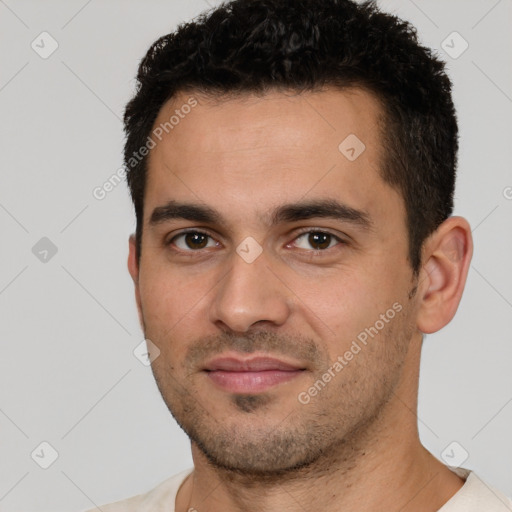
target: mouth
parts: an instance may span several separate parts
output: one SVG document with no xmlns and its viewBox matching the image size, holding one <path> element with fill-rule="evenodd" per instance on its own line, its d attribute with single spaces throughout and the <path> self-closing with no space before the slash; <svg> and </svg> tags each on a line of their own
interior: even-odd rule
<svg viewBox="0 0 512 512">
<path fill-rule="evenodd" d="M 230 357 L 217 357 L 210 361 L 203 370 L 215 385 L 225 391 L 236 393 L 256 393 L 265 391 L 279 384 L 288 382 L 302 375 L 306 369 L 301 365 L 266 356 L 262 357 L 253 357 L 246 359 L 234 356 Z"/>
</svg>

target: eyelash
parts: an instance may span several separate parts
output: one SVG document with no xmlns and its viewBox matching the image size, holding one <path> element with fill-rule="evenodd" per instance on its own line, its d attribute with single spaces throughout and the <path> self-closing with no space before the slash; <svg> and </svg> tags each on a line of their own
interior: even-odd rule
<svg viewBox="0 0 512 512">
<path fill-rule="evenodd" d="M 326 253 L 330 250 L 340 245 L 347 245 L 347 242 L 339 237 L 328 231 L 322 229 L 308 228 L 298 233 L 293 240 L 294 242 L 302 237 L 302 236 L 314 233 L 317 234 L 324 234 L 329 236 L 337 242 L 334 246 L 323 249 L 298 249 L 307 252 L 314 256 L 321 255 L 321 253 Z M 188 234 L 198 234 L 205 235 L 214 241 L 214 237 L 207 232 L 196 229 L 189 229 L 181 232 L 173 236 L 165 245 L 169 246 L 173 246 L 175 241 L 180 237 L 182 237 Z M 204 249 L 191 249 L 185 250 L 173 247 L 175 252 L 193 257 L 195 255 L 201 253 Z"/>
</svg>

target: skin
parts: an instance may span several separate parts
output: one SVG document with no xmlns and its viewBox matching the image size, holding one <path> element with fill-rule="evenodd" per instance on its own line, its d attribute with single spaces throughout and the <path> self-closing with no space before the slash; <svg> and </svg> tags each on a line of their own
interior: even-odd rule
<svg viewBox="0 0 512 512">
<path fill-rule="evenodd" d="M 382 180 L 378 171 L 386 150 L 380 143 L 380 105 L 371 94 L 359 89 L 327 90 L 297 94 L 280 92 L 215 99 L 184 92 L 163 106 L 154 126 L 164 122 L 193 95 L 200 102 L 150 152 L 145 198 L 141 260 L 137 265 L 134 237 L 130 239 L 128 265 L 134 284 L 143 333 L 161 350 L 151 366 L 163 399 L 192 442 L 194 471 L 181 487 L 176 500 L 176 512 L 194 509 L 201 512 L 321 510 L 325 511 L 436 511 L 460 489 L 464 482 L 430 454 L 419 442 L 416 413 L 420 356 L 423 334 L 438 331 L 453 318 L 463 291 L 472 252 L 471 230 L 465 218 L 450 217 L 423 245 L 421 273 L 415 278 L 409 263 L 404 201 L 400 193 Z M 242 355 L 271 355 L 304 368 L 297 377 L 260 392 L 248 394 L 229 392 L 216 386 L 202 369 L 209 358 L 226 353 Z M 286 203 L 332 199 L 365 213 L 371 225 L 324 217 L 269 223 L 269 213 Z M 315 384 L 366 328 L 373 326 L 395 303 L 402 307 L 361 349 L 306 405 L 297 398 Z M 220 215 L 215 223 L 175 218 L 152 224 L 153 211 L 171 200 L 210 207 Z M 355 161 L 348 160 L 337 147 L 350 134 L 355 134 L 367 147 Z M 263 252 L 249 264 L 235 250 L 248 237 L 253 237 Z M 190 238 L 176 236 L 189 228 L 208 235 L 206 246 L 186 245 Z M 334 234 L 320 249 L 304 231 Z"/>
</svg>

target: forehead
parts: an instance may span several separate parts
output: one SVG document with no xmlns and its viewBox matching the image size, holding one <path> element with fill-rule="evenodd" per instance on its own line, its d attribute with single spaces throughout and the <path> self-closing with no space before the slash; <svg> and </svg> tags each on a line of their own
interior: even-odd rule
<svg viewBox="0 0 512 512">
<path fill-rule="evenodd" d="M 145 200 L 145 218 L 149 216 L 151 207 L 175 199 L 206 203 L 221 210 L 230 207 L 233 214 L 250 207 L 261 212 L 283 203 L 305 198 L 314 199 L 321 197 L 341 198 L 347 205 L 365 209 L 371 205 L 374 214 L 379 215 L 387 207 L 385 198 L 396 202 L 397 192 L 384 183 L 379 174 L 385 150 L 381 144 L 382 111 L 379 102 L 372 94 L 361 89 L 329 89 L 321 91 L 299 93 L 276 91 L 260 96 L 246 94 L 229 98 L 211 98 L 192 92 L 182 92 L 163 106 L 154 125 L 153 135 L 157 129 L 158 137 L 152 136 L 156 143 L 149 156 Z"/>
<path fill-rule="evenodd" d="M 249 151 L 256 149 L 257 144 L 264 143 L 267 147 L 286 146 L 296 146 L 297 151 L 314 151 L 329 146 L 337 148 L 340 137 L 353 133 L 373 146 L 379 139 L 379 119 L 383 116 L 380 104 L 373 94 L 359 88 L 330 89 L 299 93 L 291 91 L 272 91 L 263 95 L 243 94 L 227 96 L 211 96 L 182 92 L 162 106 L 153 128 L 163 127 L 165 132 L 160 135 L 162 139 L 172 139 L 173 150 L 218 152 L 232 149 Z M 172 118 L 173 126 L 165 128 L 165 124 Z M 198 102 L 196 107 L 188 108 L 192 101 Z"/>
</svg>

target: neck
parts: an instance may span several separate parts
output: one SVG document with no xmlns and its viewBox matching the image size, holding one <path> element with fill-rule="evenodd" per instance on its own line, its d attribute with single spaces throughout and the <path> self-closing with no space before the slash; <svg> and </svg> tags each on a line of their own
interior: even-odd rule
<svg viewBox="0 0 512 512">
<path fill-rule="evenodd" d="M 370 424 L 358 427 L 357 431 L 337 445 L 330 448 L 322 459 L 307 467 L 277 475 L 256 476 L 240 474 L 213 466 L 195 444 L 191 445 L 195 468 L 192 474 L 181 487 L 176 500 L 176 512 L 186 512 L 193 509 L 199 512 L 263 512 L 308 510 L 321 510 L 325 512 L 344 512 L 392 510 L 403 512 L 436 512 L 464 485 L 462 480 L 431 455 L 421 444 L 418 436 L 416 411 L 417 393 L 411 397 L 410 389 L 417 389 L 419 368 L 415 368 L 405 375 L 388 404 Z"/>
</svg>

